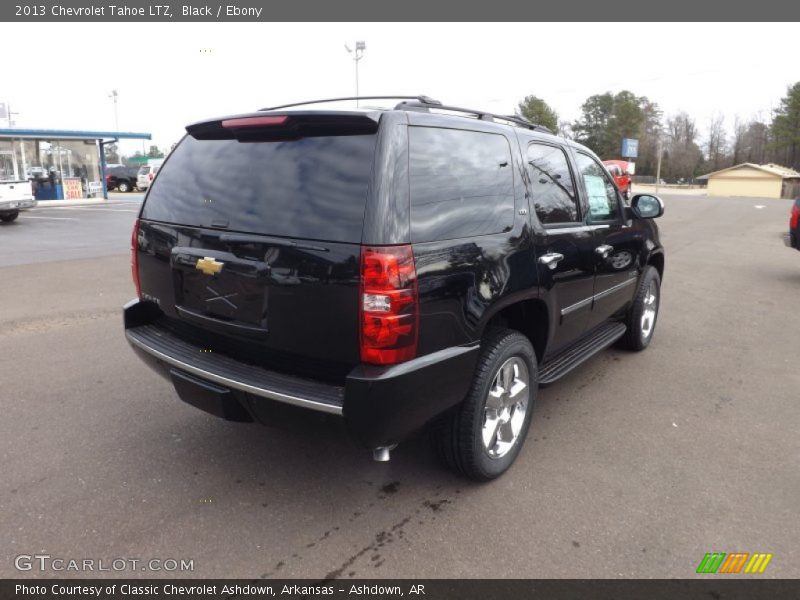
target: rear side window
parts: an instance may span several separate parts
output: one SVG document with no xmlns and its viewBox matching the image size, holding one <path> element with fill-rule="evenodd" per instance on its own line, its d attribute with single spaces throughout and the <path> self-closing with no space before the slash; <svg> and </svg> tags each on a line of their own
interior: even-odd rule
<svg viewBox="0 0 800 600">
<path fill-rule="evenodd" d="M 374 154 L 376 135 L 323 136 L 271 142 L 241 142 L 234 139 L 198 140 L 188 135 L 174 150 L 154 181 L 143 210 L 142 218 L 194 226 L 225 228 L 229 230 L 308 239 L 341 242 L 360 242 L 367 191 Z"/>
<path fill-rule="evenodd" d="M 573 179 L 568 164 L 567 158 L 562 148 L 544 144 L 534 143 L 528 146 L 527 159 L 531 175 L 532 198 L 538 219 L 543 225 L 575 222 L 579 220 L 578 206 Z"/>
<path fill-rule="evenodd" d="M 512 165 L 509 145 L 505 137 L 498 134 L 428 127 L 409 127 L 409 153 L 411 216 L 411 237 L 413 242 L 423 242 L 497 233 L 511 230 L 514 219 L 514 195 Z"/>
</svg>

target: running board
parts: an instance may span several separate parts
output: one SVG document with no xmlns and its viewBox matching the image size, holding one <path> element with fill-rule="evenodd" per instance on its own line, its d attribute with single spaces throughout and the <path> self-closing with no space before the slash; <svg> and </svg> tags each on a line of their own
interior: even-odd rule
<svg viewBox="0 0 800 600">
<path fill-rule="evenodd" d="M 545 361 L 539 372 L 538 383 L 543 384 L 553 383 L 600 351 L 608 347 L 625 334 L 627 326 L 618 322 L 611 322 L 599 327 L 573 345 L 568 347 Z"/>
</svg>

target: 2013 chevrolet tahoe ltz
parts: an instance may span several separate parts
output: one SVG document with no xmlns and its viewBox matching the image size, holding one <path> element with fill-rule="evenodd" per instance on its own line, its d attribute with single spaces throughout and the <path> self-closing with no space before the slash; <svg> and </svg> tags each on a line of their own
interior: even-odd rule
<svg viewBox="0 0 800 600">
<path fill-rule="evenodd" d="M 133 231 L 131 261 L 137 297 L 124 308 L 125 333 L 134 351 L 172 381 L 182 400 L 228 420 L 265 422 L 277 403 L 341 416 L 351 434 L 380 460 L 408 434 L 428 425 L 443 462 L 472 479 L 487 480 L 504 473 L 518 456 L 530 426 L 538 385 L 552 382 L 614 342 L 639 351 L 651 343 L 658 314 L 664 255 L 654 218 L 664 213 L 659 197 L 635 195 L 628 206 L 601 162 L 590 150 L 519 118 L 453 107 L 423 96 L 398 98 L 387 108 L 319 109 L 321 100 L 195 123 L 165 162 L 150 188 Z"/>
</svg>

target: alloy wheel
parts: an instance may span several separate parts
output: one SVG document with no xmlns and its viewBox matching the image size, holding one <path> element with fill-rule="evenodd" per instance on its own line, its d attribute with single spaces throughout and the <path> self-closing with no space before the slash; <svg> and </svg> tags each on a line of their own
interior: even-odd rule
<svg viewBox="0 0 800 600">
<path fill-rule="evenodd" d="M 503 457 L 513 448 L 517 441 L 525 419 L 530 397 L 530 379 L 528 367 L 523 359 L 515 356 L 505 361 L 495 375 L 485 402 L 482 435 L 483 443 L 489 457 L 496 459 Z"/>
<path fill-rule="evenodd" d="M 643 309 L 640 324 L 642 339 L 647 340 L 652 333 L 655 324 L 658 307 L 658 289 L 655 281 L 650 281 L 643 302 Z"/>
</svg>

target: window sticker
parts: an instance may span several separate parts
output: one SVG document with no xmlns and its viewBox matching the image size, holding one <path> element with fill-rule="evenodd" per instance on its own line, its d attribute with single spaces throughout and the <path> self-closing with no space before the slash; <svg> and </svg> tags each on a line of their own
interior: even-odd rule
<svg viewBox="0 0 800 600">
<path fill-rule="evenodd" d="M 609 214 L 609 207 L 605 184 L 604 180 L 602 176 L 584 175 L 584 179 L 587 191 L 589 202 L 590 212 L 595 215 L 605 215 Z"/>
</svg>

